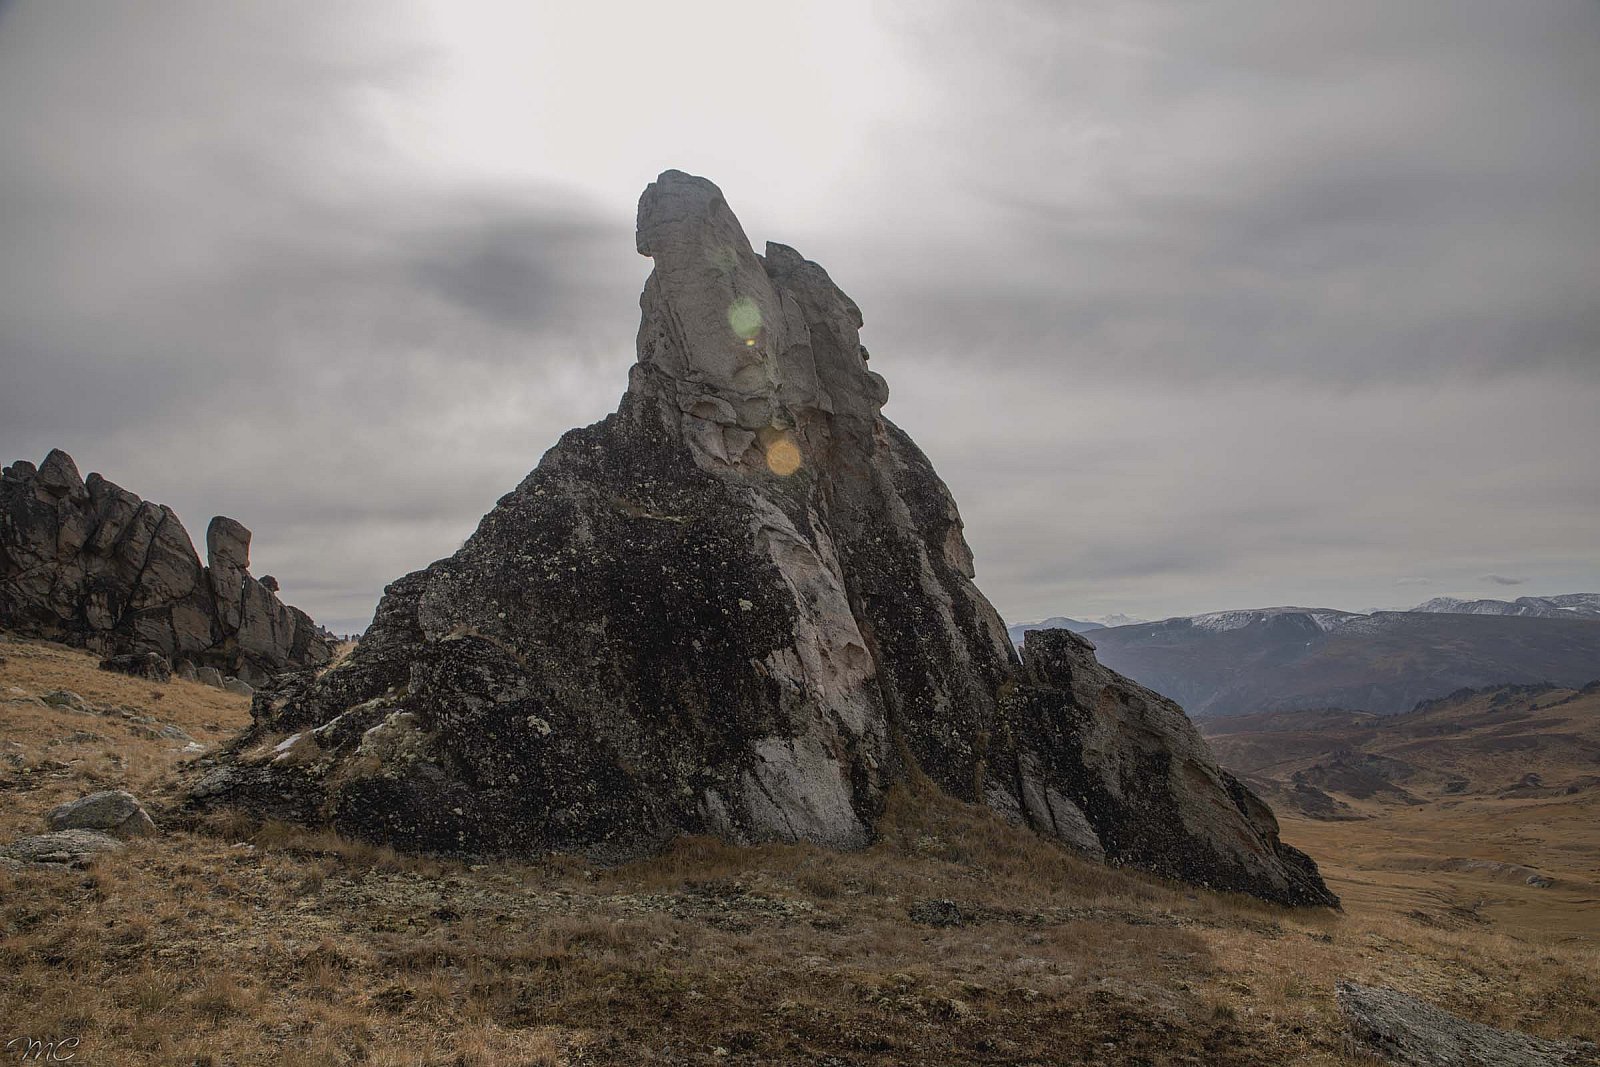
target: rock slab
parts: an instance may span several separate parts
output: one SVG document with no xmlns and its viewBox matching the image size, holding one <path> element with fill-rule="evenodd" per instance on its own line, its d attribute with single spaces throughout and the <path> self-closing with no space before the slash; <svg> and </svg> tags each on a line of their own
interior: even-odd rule
<svg viewBox="0 0 1600 1067">
<path fill-rule="evenodd" d="M 20 838 L 0 849 L 0 858 L 22 863 L 82 864 L 99 854 L 118 851 L 124 847 L 123 842 L 100 831 L 80 829 L 69 829 Z"/>
<path fill-rule="evenodd" d="M 208 558 L 203 564 L 178 517 L 167 507 L 148 502 L 94 473 L 83 479 L 70 455 L 53 449 L 39 467 L 22 460 L 0 470 L 0 628 L 94 650 L 114 662 L 125 656 L 159 655 L 169 664 L 207 665 L 254 683 L 285 669 L 301 669 L 327 663 L 333 654 L 331 638 L 301 610 L 288 606 L 248 572 L 250 531 L 232 519 L 216 517 L 207 532 Z"/>
<path fill-rule="evenodd" d="M 1412 1067 L 1575 1067 L 1600 1064 L 1600 1048 L 1588 1042 L 1546 1040 L 1518 1031 L 1503 1030 L 1465 1020 L 1421 1000 L 1395 990 L 1342 982 L 1336 992 L 1337 1003 L 1357 1041 L 1392 1063 Z"/>
<path fill-rule="evenodd" d="M 1019 658 L 998 615 L 979 590 L 957 507 L 923 452 L 881 412 L 889 392 L 860 341 L 861 311 L 820 266 L 781 244 L 755 253 L 721 193 L 710 181 L 668 170 L 639 201 L 637 248 L 655 262 L 642 296 L 636 361 L 618 411 L 598 424 L 568 432 L 488 515 L 458 553 L 392 583 L 355 653 L 323 675 L 289 675 L 254 697 L 255 726 L 190 794 L 197 806 L 228 804 L 418 851 L 520 855 L 567 848 L 615 858 L 647 853 L 679 833 L 714 833 L 732 841 L 803 840 L 840 848 L 866 844 L 889 789 L 907 781 L 931 784 L 1105 860 L 1298 905 L 1335 903 L 1309 858 L 1281 842 L 1270 809 L 1216 764 L 1180 708 L 1097 664 L 1091 645 L 1064 632 L 1031 634 Z"/>
<path fill-rule="evenodd" d="M 100 831 L 118 838 L 150 837 L 158 832 L 155 824 L 141 803 L 131 794 L 122 790 L 108 790 L 94 793 L 58 806 L 47 813 L 45 821 L 49 831 L 61 831 L 78 829 Z"/>
</svg>

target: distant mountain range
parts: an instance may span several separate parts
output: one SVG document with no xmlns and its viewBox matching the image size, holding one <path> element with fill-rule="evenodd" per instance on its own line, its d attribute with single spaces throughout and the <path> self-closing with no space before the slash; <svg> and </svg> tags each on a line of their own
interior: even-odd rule
<svg viewBox="0 0 1600 1067">
<path fill-rule="evenodd" d="M 1576 593 L 1547 597 L 1520 597 L 1513 601 L 1490 599 L 1465 600 L 1451 597 L 1439 597 L 1431 599 L 1411 609 L 1418 612 L 1512 616 L 1567 617 L 1600 618 L 1600 593 Z"/>
<path fill-rule="evenodd" d="M 1063 629 L 1078 633 L 1083 633 L 1121 626 L 1142 624 L 1145 620 L 1123 614 L 1117 613 L 1103 616 L 1096 620 L 1081 620 L 1065 617 L 1052 617 L 1039 622 L 1009 625 L 1008 632 L 1014 644 L 1020 645 L 1026 632 L 1030 630 Z"/>
<path fill-rule="evenodd" d="M 1503 601 L 1459 601 L 1441 597 L 1412 611 L 1359 613 L 1335 609 L 1287 606 L 1219 612 L 1116 627 L 1088 626 L 1102 663 L 1179 702 L 1194 717 L 1333 707 L 1391 714 L 1465 687 L 1541 683 L 1579 687 L 1600 677 L 1600 594 L 1569 594 L 1564 596 Z M 1010 629 L 1015 640 L 1028 630 L 1076 620 L 1047 620 Z"/>
</svg>

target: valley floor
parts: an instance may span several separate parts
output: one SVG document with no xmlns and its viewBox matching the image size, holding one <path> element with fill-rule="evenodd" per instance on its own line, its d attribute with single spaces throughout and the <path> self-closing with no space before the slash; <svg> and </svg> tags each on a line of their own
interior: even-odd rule
<svg viewBox="0 0 1600 1067">
<path fill-rule="evenodd" d="M 649 861 L 608 869 L 564 857 L 542 863 L 470 865 L 418 859 L 280 825 L 186 821 L 171 814 L 188 741 L 214 748 L 249 720 L 245 699 L 189 682 L 155 684 L 97 671 L 92 656 L 39 642 L 0 641 L 0 843 L 39 831 L 50 807 L 96 789 L 125 787 L 149 803 L 164 832 L 78 869 L 22 865 L 0 870 L 0 1038 L 77 1039 L 76 1064 L 544 1064 L 1357 1064 L 1370 1062 L 1347 1045 L 1332 994 L 1341 978 L 1397 987 L 1479 1021 L 1555 1037 L 1600 1036 L 1600 836 L 1593 810 L 1556 800 L 1497 810 L 1493 820 L 1467 807 L 1416 809 L 1355 822 L 1285 821 L 1285 837 L 1315 855 L 1347 904 L 1343 912 L 1287 910 L 1091 865 L 977 810 L 934 797 L 897 796 L 871 849 L 845 855 L 797 845 L 738 848 L 694 838 Z M 1509 882 L 1499 868 L 1455 869 L 1460 857 L 1496 858 L 1507 841 L 1556 875 L 1548 889 Z M 88 710 L 48 706 L 38 698 L 64 688 L 82 696 Z"/>
</svg>

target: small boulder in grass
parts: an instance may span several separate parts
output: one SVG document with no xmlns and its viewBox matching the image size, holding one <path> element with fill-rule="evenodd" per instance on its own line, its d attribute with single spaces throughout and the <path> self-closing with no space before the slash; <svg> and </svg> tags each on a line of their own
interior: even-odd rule
<svg viewBox="0 0 1600 1067">
<path fill-rule="evenodd" d="M 68 690 L 53 690 L 43 694 L 39 699 L 47 706 L 64 708 L 70 710 L 82 712 L 87 712 L 91 710 L 85 700 L 75 692 Z"/>
<path fill-rule="evenodd" d="M 155 835 L 157 831 L 155 824 L 140 802 L 131 794 L 122 790 L 108 790 L 91 794 L 52 809 L 46 816 L 46 824 L 51 831 L 79 829 L 100 831 L 123 839 Z"/>
<path fill-rule="evenodd" d="M 135 653 L 116 655 L 103 659 L 99 664 L 99 669 L 146 679 L 151 681 L 166 682 L 172 678 L 172 670 L 167 660 L 160 653 L 150 652 L 141 654 Z"/>
<path fill-rule="evenodd" d="M 100 831 L 81 829 L 67 829 L 22 838 L 0 847 L 0 867 L 36 863 L 49 863 L 82 866 L 100 854 L 117 851 L 124 847 L 122 842 Z"/>
</svg>

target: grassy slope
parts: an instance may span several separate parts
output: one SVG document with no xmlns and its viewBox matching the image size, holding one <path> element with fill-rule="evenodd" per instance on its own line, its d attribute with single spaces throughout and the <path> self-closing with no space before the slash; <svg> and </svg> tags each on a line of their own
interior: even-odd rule
<svg viewBox="0 0 1600 1067">
<path fill-rule="evenodd" d="M 83 1037 L 78 1063 L 535 1064 L 761 1063 L 898 1064 L 1346 1064 L 1367 1062 L 1345 1051 L 1331 997 L 1341 977 L 1397 985 L 1483 1021 L 1554 1035 L 1600 1034 L 1596 944 L 1507 908 L 1505 921 L 1453 921 L 1453 902 L 1427 896 L 1443 873 L 1411 870 L 1391 891 L 1373 887 L 1367 857 L 1420 830 L 1382 822 L 1288 825 L 1286 835 L 1322 859 L 1351 903 L 1346 913 L 1294 912 L 1094 866 L 961 804 L 903 795 L 890 807 L 873 848 L 843 855 L 798 845 L 737 848 L 697 838 L 645 863 L 605 870 L 574 859 L 477 867 L 416 859 L 283 826 L 165 821 L 167 833 L 80 870 L 0 871 L 0 1013 L 15 1033 Z M 45 644 L 0 643 L 0 839 L 35 831 L 49 806 L 92 789 L 124 784 L 154 803 L 170 797 L 179 746 L 119 717 L 41 708 L 29 696 L 67 687 L 100 704 L 124 704 L 212 744 L 248 719 L 244 700 L 180 681 L 159 686 L 98 672 L 89 656 Z M 964 921 L 941 927 L 912 917 L 927 899 L 956 900 Z"/>
</svg>

